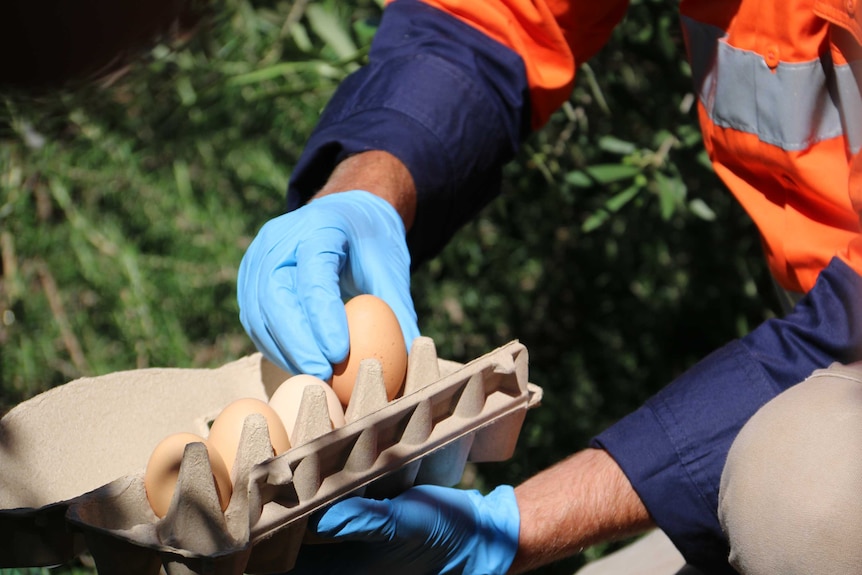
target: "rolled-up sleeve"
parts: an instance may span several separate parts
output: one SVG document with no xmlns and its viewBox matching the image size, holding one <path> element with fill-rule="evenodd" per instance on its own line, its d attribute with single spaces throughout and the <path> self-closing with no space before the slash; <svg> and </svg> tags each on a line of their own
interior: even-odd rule
<svg viewBox="0 0 862 575">
<path fill-rule="evenodd" d="M 407 237 L 414 267 L 437 253 L 454 233 L 500 192 L 502 165 L 511 160 L 530 131 L 541 126 L 569 97 L 577 66 L 601 47 L 628 5 L 625 0 L 602 3 L 554 0 L 398 0 L 387 5 L 371 48 L 368 64 L 347 78 L 334 93 L 295 168 L 288 191 L 288 211 L 300 207 L 323 185 L 336 164 L 348 156 L 370 150 L 388 151 L 405 163 L 416 184 L 418 199 L 416 219 Z"/>
<path fill-rule="evenodd" d="M 417 218 L 407 240 L 415 266 L 437 253 L 456 230 L 499 193 L 502 166 L 513 157 L 528 131 L 529 108 L 527 82 L 519 55 L 457 19 L 421 2 L 402 0 L 388 6 L 372 46 L 369 64 L 346 79 L 339 87 L 322 116 L 295 169 L 288 193 L 288 210 L 301 206 L 323 184 L 335 165 L 347 156 L 369 150 L 384 150 L 401 159 L 413 177 L 418 193 Z"/>
<path fill-rule="evenodd" d="M 640 408 L 594 438 L 593 445 L 607 450 L 624 471 L 656 522 L 667 534 L 690 563 L 709 573 L 734 573 L 727 563 L 728 547 L 717 517 L 719 483 L 727 453 L 739 430 L 758 409 L 782 391 L 802 381 L 814 371 L 836 362 L 847 363 L 862 359 L 862 279 L 842 261 L 835 258 L 821 274 L 815 286 L 787 317 L 766 321 L 744 338 L 732 342 L 705 358 L 649 400 Z"/>
</svg>

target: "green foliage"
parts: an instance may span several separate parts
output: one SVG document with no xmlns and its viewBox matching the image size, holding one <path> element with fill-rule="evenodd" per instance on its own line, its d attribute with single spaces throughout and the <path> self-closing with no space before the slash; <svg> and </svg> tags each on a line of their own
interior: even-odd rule
<svg viewBox="0 0 862 575">
<path fill-rule="evenodd" d="M 76 377 L 147 366 L 215 366 L 254 350 L 237 319 L 235 274 L 244 249 L 264 221 L 281 213 L 289 174 L 319 114 L 338 82 L 364 61 L 381 6 L 376 2 L 217 0 L 210 20 L 185 45 L 159 45 L 115 84 L 38 99 L 6 95 L 0 102 L 0 249 L 3 271 L 0 293 L 0 403 L 8 406 Z M 531 356 L 531 379 L 545 389 L 545 405 L 529 413 L 516 456 L 506 463 L 480 465 L 475 486 L 517 482 L 587 444 L 592 435 L 631 410 L 699 358 L 769 316 L 770 289 L 753 227 L 710 171 L 696 126 L 695 109 L 674 4 L 655 0 L 636 0 L 606 48 L 582 69 L 571 99 L 542 131 L 533 135 L 506 171 L 504 194 L 461 232 L 442 254 L 413 276 L 414 296 L 423 332 L 436 340 L 440 356 L 465 362 L 517 337 L 527 345 Z M 546 573 L 572 573 L 582 557 L 548 568 Z"/>
<path fill-rule="evenodd" d="M 380 11 L 376 5 L 347 7 L 326 3 L 307 6 L 306 15 L 280 3 L 225 0 L 214 6 L 211 21 L 184 46 L 156 46 L 146 59 L 108 89 L 94 88 L 34 100 L 5 96 L 0 117 L 0 213 L 4 267 L 2 301 L 3 403 L 9 405 L 75 377 L 151 365 L 213 366 L 253 350 L 237 321 L 234 275 L 243 252 L 261 223 L 282 211 L 288 176 L 319 113 L 337 83 L 363 59 L 369 39 L 368 28 L 350 25 Z"/>
</svg>

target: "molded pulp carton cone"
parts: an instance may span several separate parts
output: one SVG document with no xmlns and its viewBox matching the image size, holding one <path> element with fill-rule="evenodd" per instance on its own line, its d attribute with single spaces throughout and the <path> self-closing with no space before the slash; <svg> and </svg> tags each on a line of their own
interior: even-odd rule
<svg viewBox="0 0 862 575">
<path fill-rule="evenodd" d="M 292 567 L 303 541 L 308 515 L 345 496 L 391 497 L 416 484 L 456 485 L 467 461 L 503 461 L 511 456 L 527 410 L 540 402 L 542 389 L 528 382 L 527 350 L 515 341 L 463 365 L 437 358 L 433 341 L 422 336 L 412 345 L 403 395 L 388 403 L 378 361 L 364 360 L 346 414 L 346 426 L 332 430 L 322 390 L 310 388 L 303 393 L 292 448 L 273 458 L 265 419 L 257 414 L 246 418 L 233 471 L 234 488 L 228 508 L 222 513 L 203 443 L 187 444 L 169 513 L 159 520 L 148 505 L 142 476 L 152 449 L 167 434 L 184 431 L 207 437 L 209 424 L 228 403 L 245 396 L 266 400 L 288 376 L 256 353 L 216 369 L 146 369 L 77 380 L 49 391 L 17 406 L 0 420 L 0 567 L 52 565 L 65 562 L 89 548 L 100 573 L 156 575 L 163 567 L 168 574 L 206 573 L 230 575 L 286 572 Z"/>
</svg>

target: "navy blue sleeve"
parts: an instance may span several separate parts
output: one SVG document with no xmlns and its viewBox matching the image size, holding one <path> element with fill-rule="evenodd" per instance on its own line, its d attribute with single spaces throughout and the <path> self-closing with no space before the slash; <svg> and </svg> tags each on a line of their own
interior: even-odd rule
<svg viewBox="0 0 862 575">
<path fill-rule="evenodd" d="M 802 381 L 815 370 L 827 367 L 834 362 L 848 363 L 862 358 L 862 278 L 836 257 L 821 274 L 814 287 L 785 318 L 768 320 L 742 339 L 732 342 L 704 359 L 649 400 L 643 406 L 608 429 L 593 440 L 593 445 L 606 449 L 622 468 L 656 522 L 668 535 L 689 563 L 708 573 L 735 573 L 727 563 L 728 547 L 717 517 L 719 482 L 728 451 L 739 430 L 758 409 L 782 391 Z"/>
<path fill-rule="evenodd" d="M 383 150 L 395 155 L 406 165 L 416 183 L 418 201 L 416 221 L 407 238 L 414 266 L 435 255 L 458 229 L 499 193 L 502 166 L 513 157 L 529 129 L 528 85 L 523 63 L 516 53 L 455 18 L 415 0 L 398 0 L 387 7 L 371 48 L 368 64 L 342 82 L 322 115 L 292 175 L 288 191 L 288 211 L 302 206 L 325 182 L 335 165 L 349 155 L 371 150 Z"/>
</svg>

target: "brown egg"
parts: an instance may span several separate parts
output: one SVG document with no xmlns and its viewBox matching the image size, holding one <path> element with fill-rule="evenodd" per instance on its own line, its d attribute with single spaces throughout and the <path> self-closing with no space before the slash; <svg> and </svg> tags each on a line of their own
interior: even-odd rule
<svg viewBox="0 0 862 575">
<path fill-rule="evenodd" d="M 374 296 L 365 294 L 354 297 L 345 304 L 349 334 L 350 349 L 348 357 L 342 362 L 334 366 L 331 384 L 344 407 L 348 404 L 359 369 L 361 359 L 374 358 L 380 361 L 388 400 L 395 399 L 403 384 L 407 367 L 407 352 L 402 331 L 397 318 L 391 308 L 381 299 Z"/>
<path fill-rule="evenodd" d="M 330 385 L 324 381 L 314 376 L 301 374 L 292 377 L 284 381 L 275 391 L 269 401 L 269 405 L 278 413 L 293 444 L 294 430 L 304 390 L 308 387 L 317 387 L 323 390 L 326 396 L 327 405 L 329 416 L 333 429 L 343 426 L 345 422 L 344 412 L 340 400 Z"/>
<path fill-rule="evenodd" d="M 243 398 L 234 401 L 224 408 L 212 423 L 208 439 L 209 444 L 220 453 L 228 469 L 232 472 L 238 449 L 244 422 L 247 417 L 254 413 L 260 413 L 265 417 L 274 454 L 279 455 L 290 448 L 288 435 L 277 413 L 264 401 L 254 398 Z"/>
<path fill-rule="evenodd" d="M 223 511 L 227 508 L 232 492 L 232 488 L 228 470 L 220 454 L 203 438 L 194 434 L 182 432 L 167 436 L 155 447 L 150 457 L 146 468 L 144 482 L 147 498 L 155 514 L 160 518 L 164 517 L 169 508 L 178 478 L 181 463 L 186 445 L 197 442 L 203 443 L 207 448 L 208 457 L 221 507 Z"/>
</svg>

